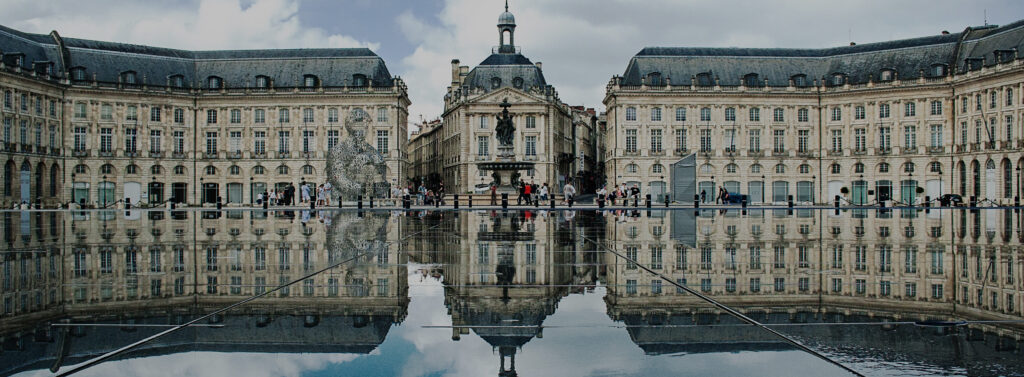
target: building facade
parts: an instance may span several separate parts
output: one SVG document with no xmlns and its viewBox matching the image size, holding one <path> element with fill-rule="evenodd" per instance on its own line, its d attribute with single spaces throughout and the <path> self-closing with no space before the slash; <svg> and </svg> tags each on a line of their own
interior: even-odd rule
<svg viewBox="0 0 1024 377">
<path fill-rule="evenodd" d="M 560 189 L 566 178 L 573 176 L 573 121 L 571 109 L 559 99 L 557 92 L 544 78 L 541 63 L 531 63 L 514 44 L 515 19 L 507 10 L 498 17 L 499 46 L 494 48 L 491 55 L 470 71 L 469 66 L 460 66 L 458 60 L 452 60 L 452 80 L 444 99 L 445 104 L 441 124 L 436 130 L 419 136 L 424 144 L 436 143 L 440 165 L 438 170 L 426 173 L 438 175 L 449 193 L 466 193 L 479 186 L 485 187 L 493 181 L 492 172 L 480 165 L 497 162 L 498 141 L 495 137 L 496 115 L 503 111 L 499 105 L 506 100 L 512 105 L 509 109 L 513 119 L 515 130 L 513 138 L 515 161 L 533 164 L 532 168 L 519 171 L 520 178 L 526 182 L 545 183 Z"/>
<path fill-rule="evenodd" d="M 361 138 L 386 156 L 388 183 L 399 183 L 408 162 L 405 152 L 408 99 L 405 82 L 389 73 L 382 59 L 368 49 L 322 49 L 189 51 L 60 37 L 56 32 L 42 36 L 0 27 L 0 91 L 4 96 L 2 135 L 6 153 L 3 204 L 40 201 L 49 207 L 70 201 L 103 207 L 121 201 L 156 204 L 170 200 L 191 204 L 223 202 L 230 205 L 253 204 L 256 193 L 306 181 L 325 183 L 326 153 L 343 138 Z M 354 118 L 370 120 L 350 135 L 345 123 Z"/>
<path fill-rule="evenodd" d="M 752 203 L 781 203 L 793 196 L 796 202 L 825 203 L 838 196 L 855 205 L 888 202 L 912 204 L 951 193 L 977 197 L 980 202 L 1008 204 L 1020 193 L 1020 177 L 1013 175 L 1024 161 L 1024 124 L 1021 112 L 1024 102 L 1024 66 L 1016 52 L 1024 42 L 1024 21 L 1008 25 L 967 28 L 964 32 L 912 39 L 824 49 L 645 48 L 631 59 L 623 75 L 611 78 L 604 102 L 607 108 L 605 173 L 609 183 L 635 184 L 659 198 L 671 190 L 671 164 L 694 153 L 697 159 L 697 192 L 706 191 L 706 201 L 714 201 L 718 188 L 747 195 Z"/>
</svg>

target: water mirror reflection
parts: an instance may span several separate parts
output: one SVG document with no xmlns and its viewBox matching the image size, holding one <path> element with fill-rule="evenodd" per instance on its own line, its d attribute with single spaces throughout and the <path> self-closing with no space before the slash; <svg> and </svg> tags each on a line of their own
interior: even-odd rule
<svg viewBox="0 0 1024 377">
<path fill-rule="evenodd" d="M 1011 210 L 865 209 L 841 210 L 733 210 L 571 211 L 161 211 L 1 212 L 3 313 L 0 322 L 0 374 L 30 376 L 66 373 L 97 357 L 169 330 L 173 330 L 80 371 L 76 375 L 500 375 L 849 375 L 839 364 L 865 375 L 1021 375 L 1022 307 L 1021 213 Z M 820 353 L 821 359 L 703 299 L 699 293 Z"/>
</svg>

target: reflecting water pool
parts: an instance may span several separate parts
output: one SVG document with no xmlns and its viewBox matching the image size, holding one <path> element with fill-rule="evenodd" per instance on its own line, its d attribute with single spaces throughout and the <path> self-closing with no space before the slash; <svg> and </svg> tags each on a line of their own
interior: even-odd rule
<svg viewBox="0 0 1024 377">
<path fill-rule="evenodd" d="M 569 211 L 156 211 L 0 212 L 2 296 L 0 319 L 0 375 L 39 376 L 70 373 L 85 376 L 395 376 L 632 376 L 1024 375 L 1021 340 L 1024 335 L 1022 214 L 1011 209 L 703 210 Z"/>
</svg>

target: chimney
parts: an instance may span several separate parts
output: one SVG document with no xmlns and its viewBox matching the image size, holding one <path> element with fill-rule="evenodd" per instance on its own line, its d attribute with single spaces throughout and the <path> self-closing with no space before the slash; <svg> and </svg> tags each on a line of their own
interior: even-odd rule
<svg viewBox="0 0 1024 377">
<path fill-rule="evenodd" d="M 535 64 L 537 68 L 542 70 L 542 62 L 538 62 L 540 61 L 536 62 Z"/>
<path fill-rule="evenodd" d="M 851 46 L 855 46 L 856 44 L 856 43 L 851 41 L 849 44 Z"/>
<path fill-rule="evenodd" d="M 460 73 L 459 66 L 460 61 L 457 59 L 452 59 L 451 64 L 452 86 L 456 86 L 460 83 L 459 74 Z"/>
</svg>

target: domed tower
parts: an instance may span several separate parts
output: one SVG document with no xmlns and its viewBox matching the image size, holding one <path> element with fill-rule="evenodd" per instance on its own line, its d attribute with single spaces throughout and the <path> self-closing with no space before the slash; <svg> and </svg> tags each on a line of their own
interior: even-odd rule
<svg viewBox="0 0 1024 377">
<path fill-rule="evenodd" d="M 516 26 L 513 14 L 508 11 L 508 1 L 506 0 L 505 10 L 499 17 L 497 26 L 499 30 L 499 53 L 515 53 L 514 40 L 514 31 Z M 508 42 L 506 45 L 506 33 L 508 38 Z"/>
</svg>

